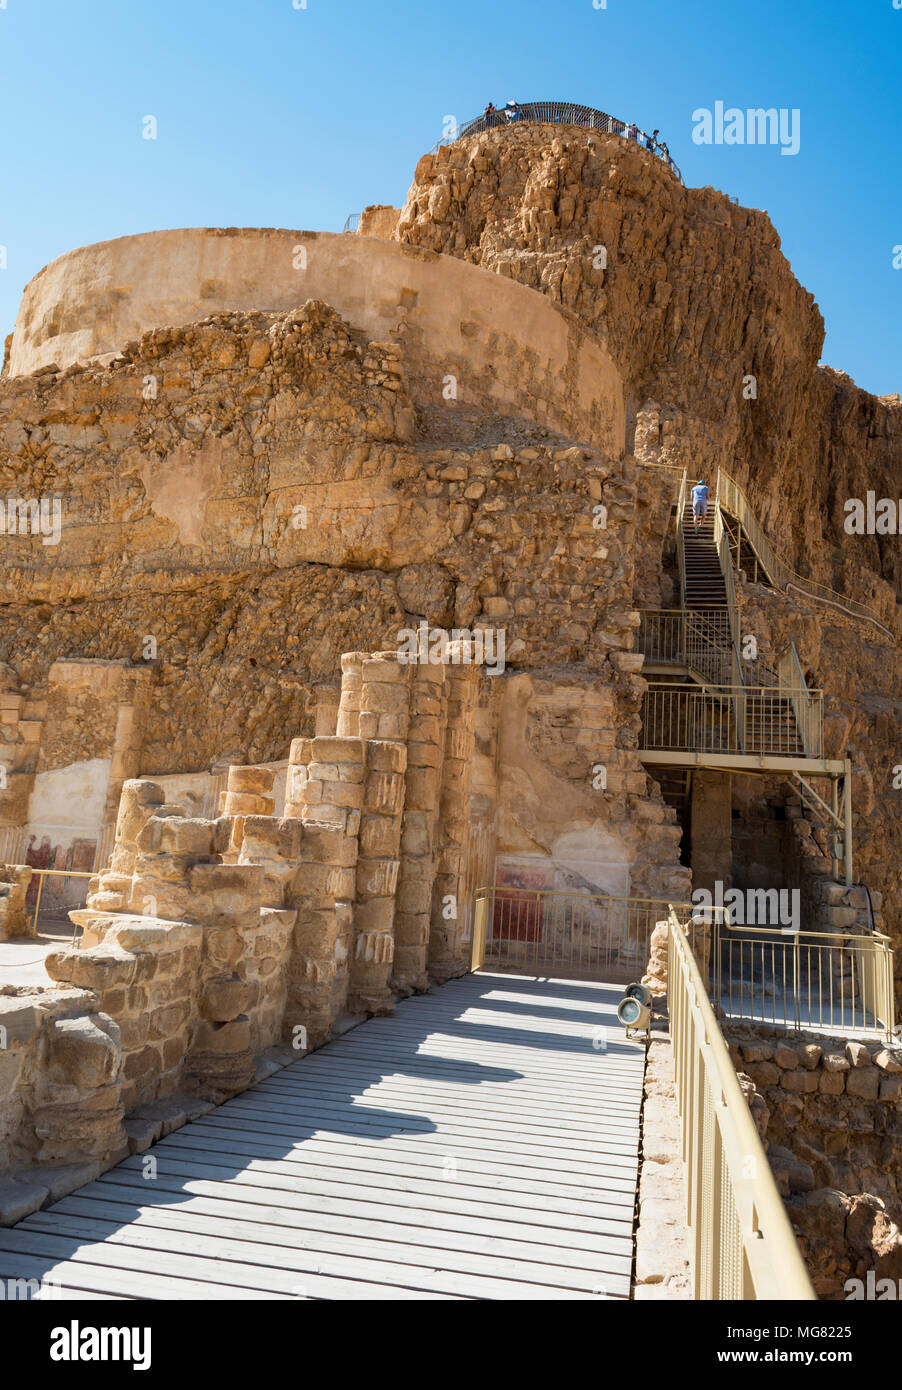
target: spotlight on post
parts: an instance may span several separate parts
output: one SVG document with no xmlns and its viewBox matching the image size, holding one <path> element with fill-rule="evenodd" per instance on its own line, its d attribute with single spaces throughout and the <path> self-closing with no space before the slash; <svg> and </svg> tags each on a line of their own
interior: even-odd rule
<svg viewBox="0 0 902 1390">
<path fill-rule="evenodd" d="M 646 1039 L 650 1036 L 651 1013 L 650 1008 L 652 997 L 651 989 L 638 982 L 628 985 L 624 997 L 618 1006 L 617 1012 L 618 1020 L 625 1028 L 628 1037 L 643 1033 Z"/>
</svg>

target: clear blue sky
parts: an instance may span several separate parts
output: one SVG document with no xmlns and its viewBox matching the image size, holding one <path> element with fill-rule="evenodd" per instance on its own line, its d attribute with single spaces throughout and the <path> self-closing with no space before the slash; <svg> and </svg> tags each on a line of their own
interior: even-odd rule
<svg viewBox="0 0 902 1390">
<path fill-rule="evenodd" d="M 419 157 L 441 137 L 444 116 L 465 120 L 489 101 L 576 100 L 662 132 L 690 185 L 712 185 L 770 213 L 798 279 L 814 294 L 827 323 L 824 359 L 876 394 L 902 390 L 902 270 L 892 269 L 892 247 L 902 244 L 900 92 L 902 10 L 883 0 L 608 0 L 604 9 L 587 0 L 311 0 L 296 10 L 290 0 L 5 0 L 0 11 L 0 245 L 7 246 L 8 268 L 0 273 L 0 334 L 11 331 L 22 286 L 50 259 L 81 244 L 152 229 L 204 225 L 269 226 L 336 231 L 368 202 L 401 203 Z M 728 106 L 801 109 L 801 148 L 792 158 L 769 146 L 696 146 L 692 141 L 692 112 L 721 100 Z M 159 122 L 156 142 L 141 138 L 141 120 L 151 113 Z"/>
</svg>

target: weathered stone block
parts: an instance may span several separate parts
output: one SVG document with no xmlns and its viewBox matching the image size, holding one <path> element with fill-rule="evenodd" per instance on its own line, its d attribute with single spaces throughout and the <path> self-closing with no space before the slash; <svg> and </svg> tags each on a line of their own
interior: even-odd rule
<svg viewBox="0 0 902 1390">
<path fill-rule="evenodd" d="M 880 1077 L 879 1097 L 881 1101 L 897 1102 L 902 1096 L 902 1076 L 894 1074 L 890 1075 L 885 1074 Z"/>
<path fill-rule="evenodd" d="M 845 1074 L 841 1071 L 831 1071 L 821 1070 L 819 1074 L 819 1089 L 822 1094 L 834 1096 L 843 1094 L 845 1087 Z"/>
<path fill-rule="evenodd" d="M 27 997 L 8 997 L 0 996 L 0 1051 L 7 1049 L 13 1050 L 26 1046 L 34 1040 L 38 1033 L 40 1025 L 40 1014 L 34 1000 Z"/>
<path fill-rule="evenodd" d="M 357 737 L 340 737 L 336 736 L 311 740 L 295 740 L 292 744 L 291 762 L 320 762 L 364 765 L 366 760 L 366 745 L 364 739 Z M 304 756 L 294 757 L 295 744 L 304 745 Z"/>
<path fill-rule="evenodd" d="M 758 1087 L 766 1087 L 779 1085 L 782 1073 L 779 1067 L 771 1061 L 763 1061 L 759 1062 L 745 1062 L 745 1068 L 746 1072 Z"/>
<path fill-rule="evenodd" d="M 845 1046 L 845 1053 L 853 1068 L 866 1068 L 872 1066 L 872 1059 L 868 1048 L 862 1043 L 855 1041 L 848 1041 Z"/>
<path fill-rule="evenodd" d="M 250 1025 L 247 1016 L 242 1016 L 231 1021 L 220 1024 L 214 1024 L 207 1020 L 199 1020 L 194 1033 L 193 1046 L 195 1050 L 212 1053 L 237 1053 L 246 1051 L 250 1045 Z"/>
<path fill-rule="evenodd" d="M 822 1064 L 823 1069 L 828 1072 L 846 1072 L 850 1070 L 851 1064 L 848 1058 L 841 1053 L 830 1053 L 823 1056 Z"/>
<path fill-rule="evenodd" d="M 392 929 L 395 903 L 392 898 L 375 898 L 365 902 L 356 904 L 354 911 L 354 923 L 357 933 L 391 933 Z"/>
<path fill-rule="evenodd" d="M 118 1032 L 110 1019 L 105 1020 L 106 1027 L 100 1025 L 103 1016 L 81 1017 L 54 1020 L 49 1035 L 49 1079 L 90 1090 L 113 1081 L 117 1076 L 121 1059 Z"/>
<path fill-rule="evenodd" d="M 390 859 L 372 860 L 360 858 L 356 868 L 356 894 L 359 899 L 379 897 L 390 897 L 394 895 L 398 879 L 399 861 Z"/>
<path fill-rule="evenodd" d="M 877 1099 L 880 1087 L 881 1073 L 878 1068 L 871 1066 L 865 1067 L 853 1067 L 846 1076 L 846 1094 L 872 1100 Z"/>
</svg>

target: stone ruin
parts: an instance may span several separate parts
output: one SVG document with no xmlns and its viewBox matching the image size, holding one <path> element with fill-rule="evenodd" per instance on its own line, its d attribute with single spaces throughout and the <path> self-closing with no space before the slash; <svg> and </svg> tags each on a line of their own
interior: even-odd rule
<svg viewBox="0 0 902 1390">
<path fill-rule="evenodd" d="M 539 873 L 561 890 L 684 901 L 699 884 L 800 882 L 809 919 L 838 931 L 866 916 L 902 943 L 902 797 L 891 781 L 902 726 L 898 547 L 844 534 L 837 497 L 894 487 L 902 442 L 899 400 L 874 398 L 819 362 L 824 327 L 812 298 L 793 277 L 768 218 L 709 189 L 684 189 L 654 157 L 614 137 L 526 124 L 463 139 L 421 159 L 404 208 L 368 208 L 356 236 L 286 230 L 194 229 L 127 238 L 63 255 L 28 284 L 0 378 L 0 478 L 7 499 L 60 498 L 59 541 L 7 524 L 0 637 L 0 940 L 28 933 L 32 867 L 94 871 L 77 946 L 50 954 L 45 987 L 0 985 L 0 1172 L 41 1167 L 53 1195 L 341 1029 L 468 968 L 473 890 L 498 876 Z M 871 892 L 833 882 L 797 797 L 778 775 L 741 779 L 700 768 L 684 803 L 641 760 L 644 655 L 636 648 L 641 610 L 679 605 L 670 520 L 675 469 L 713 475 L 723 463 L 746 489 L 772 540 L 798 569 L 872 607 L 878 628 L 737 574 L 741 621 L 768 654 L 796 642 L 809 684 L 826 690 L 825 755 L 853 763 L 856 863 Z M 443 662 L 400 661 L 399 634 L 422 626 L 452 634 Z M 505 633 L 503 670 L 467 658 L 473 632 Z M 748 372 L 768 388 L 755 408 L 740 391 Z"/>
</svg>

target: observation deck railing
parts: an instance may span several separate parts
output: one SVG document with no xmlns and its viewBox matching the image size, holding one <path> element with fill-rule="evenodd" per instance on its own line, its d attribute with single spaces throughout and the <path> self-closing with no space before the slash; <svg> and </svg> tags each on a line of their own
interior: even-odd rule
<svg viewBox="0 0 902 1390">
<path fill-rule="evenodd" d="M 515 111 L 509 116 L 506 108 L 474 118 L 456 127 L 456 133 L 440 140 L 434 149 L 474 134 L 493 129 L 526 122 L 576 125 L 606 134 L 614 134 L 635 140 L 642 148 L 649 148 L 645 141 L 651 138 L 642 131 L 632 138 L 628 134 L 630 124 L 593 108 L 570 102 L 544 101 L 517 104 Z M 656 154 L 682 184 L 683 180 L 680 169 L 669 155 L 657 148 L 649 151 Z"/>
</svg>

